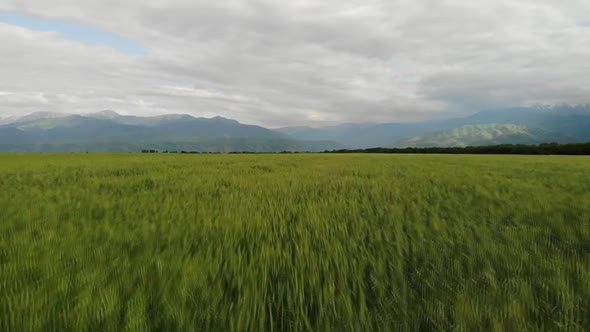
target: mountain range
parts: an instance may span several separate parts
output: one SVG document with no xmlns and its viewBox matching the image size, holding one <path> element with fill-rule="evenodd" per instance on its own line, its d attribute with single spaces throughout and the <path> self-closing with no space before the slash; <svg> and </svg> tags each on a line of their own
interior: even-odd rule
<svg viewBox="0 0 590 332">
<path fill-rule="evenodd" d="M 198 118 L 182 114 L 174 114 L 151 117 L 123 116 L 111 111 L 104 111 L 99 113 L 80 115 L 74 115 L 54 113 L 34 113 L 21 118 L 6 120 L 0 127 L 0 151 L 17 152 L 66 152 L 87 151 L 126 152 L 139 151 L 145 149 L 180 151 L 222 152 L 247 151 L 265 152 L 270 151 L 321 151 L 326 149 L 341 148 L 340 144 L 328 142 L 296 140 L 274 131 L 258 126 L 241 124 L 237 121 L 220 117 L 210 118 Z"/>
<path fill-rule="evenodd" d="M 486 145 L 491 145 L 497 142 L 532 144 L 542 141 L 567 143 L 572 142 L 585 142 L 590 141 L 590 105 L 571 106 L 567 105 L 558 105 L 551 107 L 526 107 L 486 110 L 464 117 L 440 120 L 408 123 L 358 124 L 345 124 L 326 128 L 292 127 L 282 128 L 277 130 L 294 139 L 305 138 L 312 140 L 334 141 L 354 149 L 360 149 L 372 147 L 396 147 L 409 145 L 414 147 L 427 146 L 430 135 L 423 135 L 436 133 L 439 138 L 450 136 L 453 140 L 441 140 L 449 142 L 443 146 L 466 146 L 471 142 L 473 138 L 461 137 L 469 132 L 468 136 L 473 137 L 474 131 L 481 130 L 486 131 L 491 128 L 480 125 L 516 125 L 522 127 L 504 126 L 503 134 L 494 136 L 494 140 L 477 140 L 477 144 Z M 513 141 L 509 138 L 523 130 L 522 126 L 536 133 L 529 139 L 519 139 Z M 468 127 L 464 130 L 458 132 L 454 129 L 473 125 L 480 127 Z M 510 130 L 517 130 L 513 134 Z"/>
<path fill-rule="evenodd" d="M 69 152 L 84 151 L 129 152 L 147 149 L 179 151 L 224 152 L 244 151 L 267 152 L 292 151 L 321 151 L 348 148 L 457 146 L 507 144 L 534 144 L 550 142 L 570 143 L 590 141 L 590 105 L 573 106 L 559 105 L 551 107 L 525 107 L 487 110 L 465 117 L 442 120 L 407 123 L 352 123 L 323 128 L 301 127 L 289 127 L 272 130 L 259 126 L 243 124 L 237 121 L 220 117 L 208 118 L 198 118 L 184 114 L 172 114 L 150 117 L 120 115 L 113 111 L 104 111 L 92 114 L 76 115 L 59 113 L 39 112 L 20 117 L 0 119 L 0 152 Z"/>
<path fill-rule="evenodd" d="M 409 139 L 401 140 L 389 147 L 395 148 L 416 147 L 420 148 L 435 147 L 460 147 L 511 144 L 539 144 L 553 142 L 569 143 L 577 141 L 575 139 L 564 134 L 549 131 L 537 128 L 529 128 L 523 125 L 509 124 L 482 124 L 478 125 L 467 125 L 456 128 L 426 133 Z"/>
</svg>

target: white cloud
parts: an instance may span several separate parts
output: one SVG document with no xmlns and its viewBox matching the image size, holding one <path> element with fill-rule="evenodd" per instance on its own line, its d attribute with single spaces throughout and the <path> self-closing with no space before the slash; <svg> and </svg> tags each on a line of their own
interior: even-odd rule
<svg viewBox="0 0 590 332">
<path fill-rule="evenodd" d="M 553 0 L 383 0 L 271 1 L 107 0 L 55 0 L 50 2 L 34 0 L 1 0 L 0 9 L 87 24 L 133 38 L 149 49 L 146 57 L 132 57 L 105 47 L 96 47 L 61 39 L 56 33 L 32 31 L 0 23 L 0 68 L 3 78 L 0 82 L 0 98 L 0 116 L 35 111 L 87 112 L 112 109 L 131 114 L 190 113 L 199 116 L 217 114 L 246 122 L 274 126 L 359 121 L 408 121 L 476 111 L 481 108 L 564 102 L 581 103 L 590 102 L 590 65 L 587 60 L 590 56 L 590 2 L 579 0 L 557 2 Z"/>
</svg>

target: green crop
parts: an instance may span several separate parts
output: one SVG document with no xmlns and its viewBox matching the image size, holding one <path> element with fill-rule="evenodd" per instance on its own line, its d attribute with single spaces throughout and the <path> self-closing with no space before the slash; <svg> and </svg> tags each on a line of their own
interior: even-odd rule
<svg viewBox="0 0 590 332">
<path fill-rule="evenodd" d="M 524 156 L 362 155 L 294 155 L 66 154 L 4 154 L 0 156 L 0 331 L 365 331 L 434 330 L 443 331 L 590 330 L 590 157 Z"/>
</svg>

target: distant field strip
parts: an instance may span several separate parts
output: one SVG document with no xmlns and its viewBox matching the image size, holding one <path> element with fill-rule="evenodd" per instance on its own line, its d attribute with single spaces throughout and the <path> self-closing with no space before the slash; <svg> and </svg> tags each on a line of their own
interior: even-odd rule
<svg viewBox="0 0 590 332">
<path fill-rule="evenodd" d="M 534 156 L 399 155 L 223 155 L 137 154 L 0 154 L 0 331 L 451 331 L 513 331 L 590 330 L 590 157 Z"/>
</svg>

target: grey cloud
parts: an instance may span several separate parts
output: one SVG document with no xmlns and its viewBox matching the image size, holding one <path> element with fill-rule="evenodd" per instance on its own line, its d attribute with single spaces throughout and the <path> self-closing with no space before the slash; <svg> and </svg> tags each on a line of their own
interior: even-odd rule
<svg viewBox="0 0 590 332">
<path fill-rule="evenodd" d="M 550 0 L 480 0 L 410 0 L 246 1 L 131 0 L 127 1 L 54 0 L 50 3 L 33 0 L 3 0 L 0 8 L 88 24 L 134 38 L 150 50 L 146 57 L 130 57 L 107 48 L 61 40 L 56 34 L 35 32 L 0 24 L 0 41 L 3 45 L 0 60 L 0 71 L 10 80 L 0 80 L 0 89 L 13 95 L 0 94 L 0 115 L 40 110 L 73 112 L 112 109 L 131 114 L 187 113 L 199 116 L 222 115 L 246 122 L 272 126 L 318 124 L 359 121 L 412 121 L 474 112 L 481 108 L 564 102 L 585 103 L 590 101 L 589 84 L 590 29 L 580 22 L 590 22 L 590 6 L 586 1 L 576 0 L 560 3 Z"/>
</svg>

